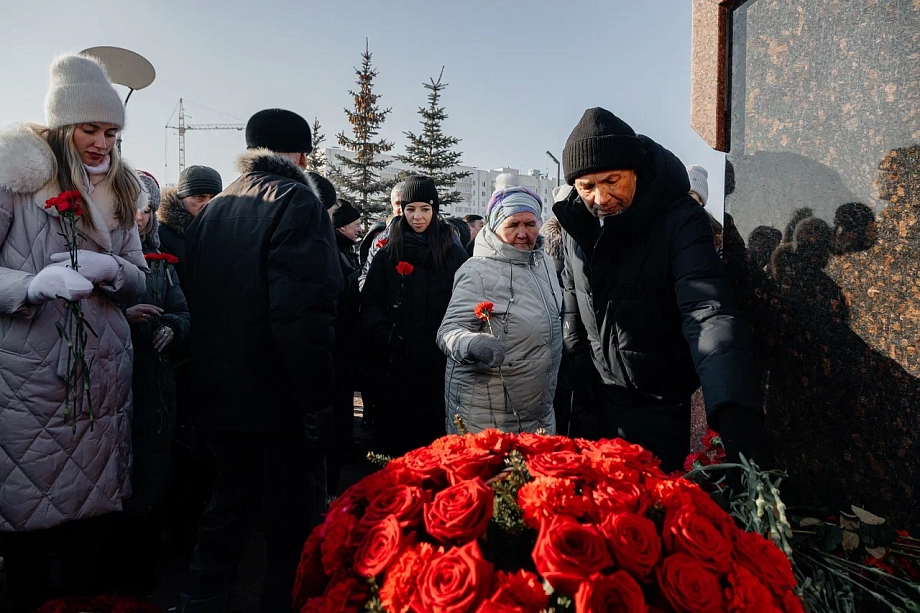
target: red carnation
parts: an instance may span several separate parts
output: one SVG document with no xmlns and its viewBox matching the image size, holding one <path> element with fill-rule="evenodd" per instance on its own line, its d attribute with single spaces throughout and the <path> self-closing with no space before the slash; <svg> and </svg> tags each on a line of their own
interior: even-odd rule
<svg viewBox="0 0 920 613">
<path fill-rule="evenodd" d="M 414 266 L 408 262 L 402 261 L 397 264 L 396 269 L 397 273 L 405 277 L 412 274 L 414 270 Z"/>
<path fill-rule="evenodd" d="M 697 452 L 687 456 L 684 463 L 684 471 L 689 472 L 697 468 L 704 467 L 713 464 L 709 456 L 706 452 Z"/>
<path fill-rule="evenodd" d="M 484 301 L 478 304 L 474 309 L 474 313 L 477 318 L 484 321 L 489 321 L 492 317 L 492 312 L 494 309 L 494 305 L 492 302 Z"/>
<path fill-rule="evenodd" d="M 386 246 L 388 242 L 388 238 L 380 238 L 376 243 L 376 248 L 381 249 Z"/>
<path fill-rule="evenodd" d="M 704 447 L 707 451 L 711 451 L 724 450 L 724 446 L 720 435 L 711 429 L 708 429 L 706 434 L 702 440 Z"/>
<path fill-rule="evenodd" d="M 83 203 L 82 196 L 78 190 L 73 190 L 60 193 L 56 196 L 46 200 L 45 209 L 55 208 L 59 214 L 70 213 L 78 217 L 83 215 Z"/>
</svg>

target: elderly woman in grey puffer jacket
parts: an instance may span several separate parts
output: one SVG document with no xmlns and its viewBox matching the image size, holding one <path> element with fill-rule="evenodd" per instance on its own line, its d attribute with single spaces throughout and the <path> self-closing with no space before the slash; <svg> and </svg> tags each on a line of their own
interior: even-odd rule
<svg viewBox="0 0 920 613">
<path fill-rule="evenodd" d="M 542 206 L 540 197 L 520 185 L 495 191 L 488 206 L 486 224 L 475 240 L 474 255 L 456 273 L 452 298 L 437 335 L 438 344 L 448 357 L 445 379 L 446 421 L 448 432 L 457 432 L 453 416 L 458 415 L 471 433 L 494 427 L 505 432 L 535 432 L 542 429 L 549 434 L 556 434 L 553 400 L 562 350 L 562 340 L 560 316 L 562 295 L 553 263 L 543 251 L 543 237 L 539 235 Z M 494 304 L 492 324 L 476 317 L 475 309 L 482 301 Z"/>
</svg>

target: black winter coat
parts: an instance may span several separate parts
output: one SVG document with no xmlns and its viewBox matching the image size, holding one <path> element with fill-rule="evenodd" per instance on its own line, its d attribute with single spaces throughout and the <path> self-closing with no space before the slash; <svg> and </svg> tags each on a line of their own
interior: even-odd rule
<svg viewBox="0 0 920 613">
<path fill-rule="evenodd" d="M 142 515 L 161 511 L 166 497 L 176 416 L 176 387 L 174 367 L 178 356 L 182 354 L 190 332 L 190 317 L 186 300 L 172 265 L 151 262 L 146 277 L 146 292 L 128 305 L 148 304 L 160 307 L 165 312 L 154 321 L 131 324 L 132 341 L 134 349 L 132 441 L 134 457 L 134 469 L 132 475 L 133 495 L 125 503 L 125 512 Z M 159 354 L 153 346 L 154 335 L 164 324 L 174 331 L 174 340 Z M 145 242 L 144 254 L 158 253 Z"/>
<path fill-rule="evenodd" d="M 179 262 L 175 267 L 181 288 L 187 286 L 185 261 L 186 257 L 186 240 L 185 233 L 194 218 L 184 207 L 178 197 L 176 188 L 171 187 L 161 190 L 161 203 L 157 213 L 159 224 L 158 233 L 160 244 L 159 249 L 161 253 L 167 253 L 179 257 Z"/>
<path fill-rule="evenodd" d="M 320 191 L 298 167 L 283 157 L 256 150 L 245 153 L 238 162 L 241 176 L 208 204 L 186 231 L 189 284 L 187 290 L 192 317 L 196 322 L 191 334 L 191 369 L 196 391 L 198 420 L 209 427 L 251 432 L 286 431 L 301 427 L 306 414 L 326 409 L 331 401 L 333 330 L 337 298 L 344 285 L 331 220 L 320 200 Z"/>
<path fill-rule="evenodd" d="M 589 212 L 575 190 L 553 207 L 565 233 L 565 268 L 563 272 L 565 349 L 570 355 L 590 354 L 605 384 L 617 388 L 637 402 L 684 401 L 702 384 L 711 423 L 718 424 L 716 416 L 726 406 L 760 407 L 759 386 L 749 328 L 739 315 L 729 280 L 713 247 L 711 224 L 705 211 L 688 195 L 689 182 L 684 165 L 676 156 L 647 137 L 639 136 L 648 153 L 649 170 L 640 174 L 633 204 L 625 213 L 605 219 L 603 226 Z"/>
<path fill-rule="evenodd" d="M 451 298 L 455 273 L 468 258 L 465 249 L 453 240 L 446 264 L 435 268 L 426 240 L 408 231 L 404 241 L 404 259 L 415 268 L 406 278 L 398 274 L 387 246 L 380 250 L 372 262 L 361 296 L 363 328 L 371 346 L 371 359 L 379 402 L 379 413 L 376 419 L 384 452 L 399 456 L 412 449 L 426 445 L 445 433 L 444 380 L 446 357 L 436 344 L 437 333 Z"/>
</svg>

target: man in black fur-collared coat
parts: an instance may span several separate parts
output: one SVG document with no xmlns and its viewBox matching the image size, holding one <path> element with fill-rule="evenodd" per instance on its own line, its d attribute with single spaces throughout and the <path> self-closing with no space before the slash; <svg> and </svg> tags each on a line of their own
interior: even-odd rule
<svg viewBox="0 0 920 613">
<path fill-rule="evenodd" d="M 263 509 L 268 560 L 261 601 L 262 611 L 289 610 L 300 549 L 317 519 L 313 473 L 321 455 L 323 423 L 328 426 L 336 300 L 344 284 L 331 220 L 321 201 L 319 188 L 303 173 L 313 146 L 309 126 L 300 115 L 276 108 L 256 113 L 249 121 L 245 132 L 248 150 L 239 160 L 240 177 L 215 198 L 187 229 L 188 293 L 192 318 L 191 361 L 196 390 L 196 416 L 205 432 L 218 474 L 210 503 L 202 518 L 183 609 L 187 613 L 224 609 L 241 558 L 252 513 Z"/>
</svg>

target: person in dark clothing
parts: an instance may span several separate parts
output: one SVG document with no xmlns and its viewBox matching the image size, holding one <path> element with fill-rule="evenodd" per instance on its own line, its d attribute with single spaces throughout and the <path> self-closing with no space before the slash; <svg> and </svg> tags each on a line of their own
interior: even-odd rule
<svg viewBox="0 0 920 613">
<path fill-rule="evenodd" d="M 455 272 L 468 258 L 464 248 L 456 241 L 450 225 L 438 217 L 439 201 L 435 184 L 429 177 L 414 176 L 407 178 L 403 193 L 403 216 L 391 228 L 388 242 L 374 258 L 361 295 L 362 319 L 366 333 L 370 340 L 378 381 L 379 399 L 378 432 L 384 452 L 395 456 L 428 444 L 445 433 L 444 377 L 446 357 L 436 345 L 436 334 L 450 302 Z"/>
<path fill-rule="evenodd" d="M 209 204 L 188 228 L 188 297 L 194 324 L 191 337 L 192 371 L 196 385 L 197 419 L 203 428 L 218 471 L 210 503 L 202 516 L 183 607 L 185 613 L 225 609 L 253 513 L 263 511 L 268 563 L 261 596 L 261 611 L 290 611 L 292 587 L 302 545 L 317 520 L 315 472 L 324 454 L 324 437 L 329 427 L 336 299 L 344 286 L 330 217 L 323 206 L 319 189 L 304 173 L 312 142 L 308 123 L 299 115 L 279 108 L 256 112 L 246 125 L 247 152 L 238 160 L 241 176 Z"/>
<path fill-rule="evenodd" d="M 185 169 L 181 174 L 176 188 L 167 188 L 162 191 L 161 205 L 157 213 L 159 224 L 159 238 L 162 251 L 176 256 L 180 261 L 175 267 L 181 287 L 188 284 L 185 277 L 186 243 L 185 233 L 191 222 L 223 188 L 221 175 L 215 170 L 206 166 L 195 165 Z"/>
<path fill-rule="evenodd" d="M 471 235 L 469 227 L 463 219 L 452 217 L 444 218 L 454 229 L 457 242 L 465 249 L 467 244 L 469 244 Z"/>
<path fill-rule="evenodd" d="M 566 351 L 578 361 L 591 357 L 603 381 L 605 427 L 600 436 L 618 435 L 646 447 L 660 458 L 665 471 L 680 469 L 690 447 L 690 396 L 702 383 L 709 425 L 721 433 L 730 459 L 742 453 L 768 465 L 757 369 L 748 327 L 739 317 L 729 281 L 713 245 L 710 222 L 703 208 L 692 198 L 686 169 L 675 155 L 646 136 L 637 136 L 631 127 L 604 108 L 588 109 L 568 139 L 562 155 L 566 182 L 576 187 L 567 198 L 555 204 L 554 211 L 565 233 L 564 330 Z"/>
<path fill-rule="evenodd" d="M 475 239 L 484 226 L 484 220 L 482 216 L 473 214 L 469 214 L 462 219 L 466 222 L 470 232 L 470 237 L 469 242 L 465 243 L 467 252 L 470 257 L 472 257 L 475 244 Z"/>
<path fill-rule="evenodd" d="M 357 346 L 357 329 L 359 325 L 359 295 L 357 285 L 360 268 L 355 248 L 361 228 L 360 213 L 348 200 L 338 199 L 332 217 L 342 274 L 345 281 L 345 287 L 339 298 L 335 330 L 334 364 L 335 368 L 335 400 L 333 405 L 332 452 L 327 460 L 327 486 L 329 495 L 335 495 L 338 489 L 338 480 L 341 464 L 353 450 L 354 393 L 357 388 L 355 361 L 355 350 Z"/>
<path fill-rule="evenodd" d="M 210 496 L 214 473 L 209 454 L 201 437 L 194 424 L 195 405 L 192 401 L 193 386 L 189 361 L 189 345 L 185 344 L 181 349 L 173 349 L 176 389 L 176 433 L 174 438 L 172 491 L 169 497 L 168 523 L 173 552 L 180 557 L 188 557 L 195 543 L 198 522 Z M 195 165 L 187 168 L 181 173 L 177 187 L 166 187 L 161 192 L 161 203 L 157 213 L 160 252 L 178 257 L 179 262 L 173 266 L 181 288 L 186 289 L 188 285 L 187 275 L 186 230 L 193 220 L 223 188 L 221 175 L 210 167 Z"/>
<path fill-rule="evenodd" d="M 324 176 L 314 171 L 306 171 L 304 174 L 308 177 L 308 181 L 312 182 L 319 190 L 320 195 L 320 199 L 325 209 L 328 211 L 335 207 L 338 201 L 335 188 L 331 181 Z"/>
<path fill-rule="evenodd" d="M 146 292 L 126 306 L 126 316 L 131 328 L 134 355 L 132 388 L 134 409 L 131 425 L 134 462 L 132 474 L 132 495 L 123 504 L 124 511 L 108 534 L 129 557 L 113 567 L 117 585 L 122 586 L 122 592 L 141 598 L 151 596 L 159 585 L 160 535 L 168 492 L 176 414 L 175 399 L 174 356 L 187 340 L 190 329 L 190 318 L 186 300 L 172 265 L 151 259 L 146 277 Z M 137 172 L 148 196 L 148 208 L 135 214 L 145 257 L 160 254 L 156 213 L 160 203 L 160 187 L 149 173 Z"/>
</svg>

